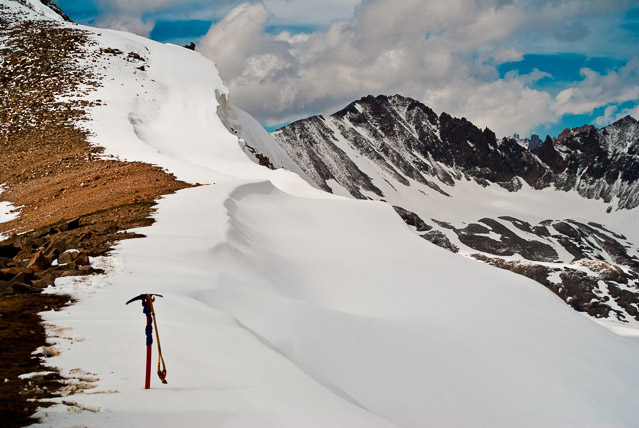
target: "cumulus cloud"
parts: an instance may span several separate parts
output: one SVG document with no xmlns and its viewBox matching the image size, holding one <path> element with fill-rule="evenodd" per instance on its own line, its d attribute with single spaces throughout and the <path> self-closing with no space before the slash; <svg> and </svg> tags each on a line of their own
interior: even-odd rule
<svg viewBox="0 0 639 428">
<path fill-rule="evenodd" d="M 265 0 L 263 2 L 273 15 L 273 22 L 278 25 L 311 26 L 324 27 L 334 20 L 339 19 L 347 19 L 352 16 L 354 8 L 360 2 L 358 0 Z"/>
<path fill-rule="evenodd" d="M 561 47 L 591 43 L 594 38 L 590 26 L 604 14 L 627 8 L 632 2 L 628 0 L 619 0 L 613 3 L 590 0 L 431 0 L 427 2 L 420 0 L 362 0 L 348 19 L 334 21 L 323 29 L 304 34 L 272 33 L 269 28 L 282 14 L 292 17 L 304 6 L 318 3 L 305 0 L 269 0 L 241 4 L 231 10 L 202 37 L 198 50 L 215 61 L 235 103 L 248 111 L 263 123 L 273 125 L 315 114 L 332 112 L 349 102 L 367 94 L 398 93 L 416 98 L 438 111 L 466 117 L 480 126 L 488 126 L 499 135 L 526 134 L 543 124 L 555 123 L 565 114 L 592 113 L 596 108 L 636 98 L 636 59 L 620 70 L 603 75 L 587 69 L 582 70 L 582 80 L 554 96 L 534 85 L 541 79 L 552 76 L 537 70 L 523 74 L 512 72 L 501 79 L 496 66 L 504 63 L 522 60 L 529 40 L 544 48 L 552 43 Z M 354 0 L 326 0 L 329 4 L 352 7 Z"/>
<path fill-rule="evenodd" d="M 586 68 L 582 69 L 581 73 L 584 79 L 573 86 L 562 91 L 557 95 L 552 107 L 559 115 L 592 113 L 594 109 L 612 103 L 623 103 L 628 101 L 639 100 L 639 57 L 635 57 L 617 71 L 611 71 L 606 74 L 601 74 Z"/>
<path fill-rule="evenodd" d="M 489 82 L 473 79 L 462 79 L 453 81 L 445 86 L 434 89 L 427 89 L 420 99 L 427 105 L 436 106 L 438 111 L 445 111 L 460 116 L 466 117 L 478 126 L 487 126 L 499 136 L 511 135 L 516 132 L 528 136 L 537 125 L 555 121 L 557 116 L 549 109 L 553 99 L 547 92 L 531 89 L 526 86 L 527 82 L 539 77 L 538 72 L 534 72 L 529 75 L 519 76 L 508 79 L 499 79 Z"/>
<path fill-rule="evenodd" d="M 270 53 L 274 50 L 274 46 L 277 42 L 263 36 L 269 14 L 263 6 L 245 3 L 231 10 L 220 23 L 214 25 L 200 43 L 199 50 L 205 52 L 214 53 L 214 57 L 224 60 L 217 66 L 224 70 L 224 75 L 240 77 L 243 75 L 250 74 L 252 69 L 256 69 L 254 64 L 259 63 L 261 58 L 274 55 Z M 267 74 L 270 67 L 257 67 L 257 71 L 261 70 Z M 258 79 L 265 76 L 254 76 Z"/>
<path fill-rule="evenodd" d="M 638 120 L 639 120 L 639 104 L 638 104 L 634 106 L 635 107 L 625 109 L 618 113 L 616 117 L 615 117 L 613 121 L 619 120 L 620 119 L 628 115 L 633 117 Z"/>
<path fill-rule="evenodd" d="M 555 100 L 548 92 L 531 89 L 531 84 L 548 75 L 537 70 L 527 74 L 512 73 L 501 80 L 495 67 L 499 64 L 523 59 L 523 51 L 509 43 L 515 36 L 531 32 L 571 41 L 588 36 L 590 29 L 576 20 L 579 16 L 603 13 L 613 6 L 594 1 L 569 0 L 555 1 L 488 0 L 484 1 L 454 0 L 405 0 L 398 2 L 387 0 L 366 0 L 360 3 L 350 20 L 335 21 L 327 29 L 309 34 L 269 34 L 266 30 L 273 15 L 262 3 L 244 3 L 233 9 L 204 36 L 198 49 L 216 62 L 234 101 L 264 123 L 274 124 L 336 109 L 353 100 L 367 94 L 398 93 L 419 99 L 436 110 L 466 117 L 481 126 L 488 126 L 498 134 L 527 133 L 538 125 L 557 121 L 563 114 L 589 111 L 610 101 L 610 95 L 620 103 L 624 97 L 637 97 L 628 86 L 637 65 L 630 64 L 618 72 L 600 75 L 589 70 L 583 70 L 584 81 L 558 95 Z M 624 6 L 626 0 L 620 0 L 617 5 Z"/>
<path fill-rule="evenodd" d="M 613 118 L 619 107 L 615 105 L 610 105 L 605 108 L 603 115 L 596 118 L 593 122 L 594 126 L 602 127 L 607 125 L 613 122 Z"/>
<path fill-rule="evenodd" d="M 154 22 L 147 20 L 143 20 L 141 16 L 131 15 L 109 14 L 104 14 L 97 19 L 94 24 L 99 27 L 112 29 L 129 32 L 145 36 L 149 35 L 154 26 Z"/>
<path fill-rule="evenodd" d="M 172 3 L 186 3 L 194 1 L 192 0 L 97 0 L 96 3 L 99 8 L 109 10 L 117 10 L 131 12 L 146 12 L 163 8 Z"/>
</svg>

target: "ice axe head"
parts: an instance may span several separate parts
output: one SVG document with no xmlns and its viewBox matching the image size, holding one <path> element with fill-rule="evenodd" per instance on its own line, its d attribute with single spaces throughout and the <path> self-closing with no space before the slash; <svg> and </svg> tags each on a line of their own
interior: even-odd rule
<svg viewBox="0 0 639 428">
<path fill-rule="evenodd" d="M 143 302 L 147 295 L 150 296 L 156 296 L 163 297 L 162 295 L 158 294 L 152 294 L 144 293 L 146 294 L 141 294 L 133 298 L 126 302 L 126 305 L 137 300 L 142 300 Z"/>
</svg>

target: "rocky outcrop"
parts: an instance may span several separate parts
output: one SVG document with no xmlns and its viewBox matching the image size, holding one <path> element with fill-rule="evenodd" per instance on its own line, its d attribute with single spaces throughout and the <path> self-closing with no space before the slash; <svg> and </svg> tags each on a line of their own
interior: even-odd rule
<svg viewBox="0 0 639 428">
<path fill-rule="evenodd" d="M 401 207 L 394 206 L 395 211 L 397 212 L 407 225 L 414 227 L 417 232 L 426 232 L 432 230 L 432 226 L 428 225 L 419 215 L 413 212 L 407 210 Z"/>
<path fill-rule="evenodd" d="M 140 204 L 88 215 L 39 228 L 19 235 L 14 235 L 0 242 L 0 296 L 5 296 L 28 293 L 40 293 L 45 287 L 53 286 L 56 278 L 87 275 L 102 272 L 91 266 L 90 258 L 105 255 L 116 241 L 137 236 L 132 233 L 122 233 L 122 229 L 133 226 L 150 224 L 151 220 L 140 216 L 141 212 L 145 212 L 150 208 L 150 204 Z"/>
<path fill-rule="evenodd" d="M 600 130 L 592 126 L 585 126 L 569 130 L 564 130 L 554 142 L 556 150 L 562 161 L 555 163 L 557 167 L 552 181 L 556 187 L 562 190 L 576 190 L 584 197 L 594 199 L 602 199 L 609 204 L 614 198 L 619 198 L 618 209 L 631 209 L 639 206 L 639 125 L 634 118 L 628 116 Z"/>
</svg>

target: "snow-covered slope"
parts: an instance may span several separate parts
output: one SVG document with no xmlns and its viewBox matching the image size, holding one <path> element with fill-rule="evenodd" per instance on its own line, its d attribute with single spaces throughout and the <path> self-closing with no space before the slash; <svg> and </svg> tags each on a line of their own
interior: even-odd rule
<svg viewBox="0 0 639 428">
<path fill-rule="evenodd" d="M 264 145 L 254 141 L 261 136 L 256 132 L 250 133 L 255 124 L 247 123 L 247 135 L 236 135 L 227 129 L 227 123 L 233 124 L 233 118 L 246 113 L 231 105 L 221 109 L 217 98 L 226 98 L 227 92 L 213 63 L 199 54 L 179 46 L 157 43 L 129 33 L 105 30 L 95 35 L 96 45 L 89 48 L 87 56 L 96 62 L 86 65 L 99 75 L 102 86 L 89 92 L 87 99 L 103 105 L 90 111 L 92 120 L 86 125 L 92 134 L 92 143 L 105 148 L 105 155 L 129 161 L 143 161 L 159 165 L 171 171 L 180 179 L 190 182 L 210 183 L 218 179 L 219 173 L 226 173 L 245 178 L 262 178 L 264 168 L 256 163 L 246 168 L 245 139 L 259 147 Z M 277 144 L 272 144 L 273 152 L 268 152 L 279 166 L 293 163 Z M 272 175 L 277 177 L 284 176 L 300 181 L 294 174 L 280 171 Z M 272 138 L 263 130 L 263 138 Z"/>
<path fill-rule="evenodd" d="M 589 126 L 564 132 L 555 142 L 549 138 L 539 147 L 530 151 L 513 139 L 497 140 L 490 130 L 480 130 L 466 120 L 453 118 L 444 113 L 438 116 L 426 106 L 414 100 L 397 95 L 362 98 L 329 117 L 314 117 L 293 123 L 272 134 L 305 171 L 314 185 L 337 194 L 363 199 L 383 200 L 393 205 L 404 220 L 424 238 L 443 247 L 525 275 L 547 286 L 574 308 L 600 320 L 639 329 L 639 208 L 635 207 L 639 192 L 639 123 L 629 117 L 600 130 Z"/>
<path fill-rule="evenodd" d="M 119 392 L 72 397 L 80 407 L 101 411 L 69 416 L 64 409 L 43 412 L 46 421 L 55 425 L 70 422 L 92 426 L 136 424 L 144 419 L 155 426 L 349 426 L 385 426 L 384 420 L 403 426 L 631 426 L 636 415 L 635 401 L 639 345 L 612 334 L 569 309 L 551 293 L 532 281 L 455 255 L 423 241 L 406 228 L 387 205 L 373 202 L 300 198 L 277 189 L 268 181 L 207 186 L 183 191 L 161 201 L 155 226 L 139 230 L 148 238 L 123 242 L 114 261 L 120 265 L 110 276 L 79 284 L 71 280 L 58 286 L 84 297 L 67 312 L 46 315 L 57 328 L 71 328 L 55 338 L 63 355 L 52 360 L 79 382 L 86 373 L 71 370 L 79 367 L 100 379 L 92 392 Z M 165 295 L 155 303 L 169 376 L 167 387 L 154 383 L 154 391 L 142 391 L 144 359 L 143 317 L 139 309 L 123 306 L 126 299 L 146 290 Z"/>
<path fill-rule="evenodd" d="M 65 14 L 62 11 L 52 0 L 17 0 L 18 2 L 26 5 L 36 12 L 38 14 L 46 18 L 46 19 L 61 22 L 66 21 L 70 21 L 69 17 Z"/>
<path fill-rule="evenodd" d="M 42 426 L 384 427 L 395 426 L 632 426 L 639 416 L 639 345 L 614 334 L 569 309 L 555 295 L 531 280 L 452 254 L 417 237 L 386 203 L 341 198 L 315 189 L 294 173 L 262 167 L 245 155 L 243 143 L 229 129 L 228 117 L 218 115 L 219 95 L 226 93 L 213 64 L 191 51 L 118 32 L 87 28 L 96 44 L 87 48 L 87 67 L 101 74 L 102 87 L 83 96 L 102 104 L 91 109 L 88 126 L 96 143 L 105 147 L 105 155 L 156 163 L 186 180 L 205 185 L 180 191 L 160 201 L 153 226 L 137 230 L 147 237 L 121 242 L 111 257 L 92 261 L 106 270 L 104 275 L 58 280 L 50 292 L 69 292 L 79 300 L 64 311 L 44 313 L 53 343 L 60 354 L 47 359 L 68 377 L 70 395 L 55 400 L 57 405 L 41 411 Z M 161 293 L 155 305 L 168 373 L 168 386 L 153 382 L 151 391 L 144 391 L 144 318 L 139 308 L 124 305 L 127 300 L 143 292 Z M 243 132 L 254 126 L 238 115 L 230 126 Z M 271 154 L 279 153 L 266 138 L 260 141 Z"/>
</svg>

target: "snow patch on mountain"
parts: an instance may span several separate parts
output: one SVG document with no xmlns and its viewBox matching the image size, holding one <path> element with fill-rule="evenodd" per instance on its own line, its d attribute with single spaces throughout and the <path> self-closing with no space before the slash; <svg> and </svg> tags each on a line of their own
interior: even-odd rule
<svg viewBox="0 0 639 428">
<path fill-rule="evenodd" d="M 61 22 L 68 21 L 68 19 L 56 5 L 50 1 L 30 0 L 17 0 L 29 7 L 39 15 L 46 19 Z"/>
<path fill-rule="evenodd" d="M 7 222 L 15 219 L 19 217 L 19 212 L 20 208 L 15 206 L 9 202 L 0 200 L 0 223 Z M 0 242 L 8 237 L 8 234 L 4 233 L 0 233 Z M 3 185 L 0 185 L 0 198 L 4 190 Z"/>
<path fill-rule="evenodd" d="M 6 222 L 18 217 L 19 214 L 16 208 L 11 203 L 4 201 L 0 201 L 0 222 Z"/>
<path fill-rule="evenodd" d="M 19 210 L 14 206 L 10 203 L 5 201 L 0 201 L 0 222 L 7 222 L 13 220 L 19 216 Z"/>
</svg>

